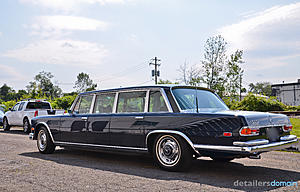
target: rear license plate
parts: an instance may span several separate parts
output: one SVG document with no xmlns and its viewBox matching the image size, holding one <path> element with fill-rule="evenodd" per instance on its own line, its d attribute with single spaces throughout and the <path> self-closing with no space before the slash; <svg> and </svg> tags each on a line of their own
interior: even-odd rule
<svg viewBox="0 0 300 192">
<path fill-rule="evenodd" d="M 279 141 L 280 137 L 279 130 L 278 128 L 266 128 L 266 134 L 270 142 L 272 142 Z"/>
</svg>

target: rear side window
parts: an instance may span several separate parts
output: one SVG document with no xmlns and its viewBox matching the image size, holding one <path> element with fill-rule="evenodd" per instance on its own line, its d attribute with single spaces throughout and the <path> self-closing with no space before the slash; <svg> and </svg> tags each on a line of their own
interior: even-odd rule
<svg viewBox="0 0 300 192">
<path fill-rule="evenodd" d="M 22 102 L 19 107 L 18 110 L 19 111 L 21 111 L 23 108 L 25 102 Z"/>
<path fill-rule="evenodd" d="M 119 93 L 119 96 L 117 108 L 117 113 L 137 112 L 144 112 L 145 102 L 146 96 L 146 92 L 144 91 L 134 91 L 136 92 L 131 92 Z"/>
<path fill-rule="evenodd" d="M 26 109 L 51 109 L 50 104 L 45 102 L 28 102 L 27 107 L 26 105 Z"/>
<path fill-rule="evenodd" d="M 96 96 L 95 106 L 94 111 L 94 113 L 112 113 L 115 97 L 115 93 L 104 93 L 106 94 L 101 94 Z"/>
<path fill-rule="evenodd" d="M 90 110 L 93 98 L 93 95 L 84 95 L 86 96 L 82 96 L 80 100 L 78 112 L 80 114 L 86 114 L 90 112 Z"/>
<path fill-rule="evenodd" d="M 150 91 L 150 95 L 149 108 L 149 112 L 168 112 L 168 109 L 164 100 L 163 96 L 162 96 L 160 91 Z"/>
</svg>

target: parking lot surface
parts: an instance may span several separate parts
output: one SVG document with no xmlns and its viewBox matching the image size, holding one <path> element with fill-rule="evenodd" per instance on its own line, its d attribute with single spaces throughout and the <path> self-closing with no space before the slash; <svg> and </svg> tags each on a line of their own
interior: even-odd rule
<svg viewBox="0 0 300 192">
<path fill-rule="evenodd" d="M 155 166 L 151 158 L 147 156 L 136 155 L 112 154 L 96 152 L 90 152 L 57 148 L 54 154 L 40 154 L 37 149 L 36 142 L 28 139 L 28 135 L 22 133 L 21 129 L 13 129 L 9 132 L 0 131 L 0 192 L 13 191 L 113 191 L 264 191 L 300 191 L 300 154 L 287 152 L 271 152 L 262 154 L 262 159 L 258 160 L 246 159 L 236 159 L 229 163 L 218 163 L 213 161 L 208 158 L 201 158 L 194 161 L 191 170 L 184 172 L 167 172 L 162 170 Z M 246 185 L 258 185 L 258 182 L 273 182 L 276 181 L 296 181 L 297 185 L 285 187 L 279 186 L 243 186 L 246 181 Z"/>
</svg>

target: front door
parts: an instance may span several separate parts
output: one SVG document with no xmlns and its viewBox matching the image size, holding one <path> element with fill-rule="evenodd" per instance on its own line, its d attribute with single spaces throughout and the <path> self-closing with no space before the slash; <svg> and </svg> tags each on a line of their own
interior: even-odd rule
<svg viewBox="0 0 300 192">
<path fill-rule="evenodd" d="M 58 142 L 59 141 L 73 143 L 86 143 L 88 142 L 87 133 L 89 124 L 88 119 L 88 117 L 91 113 L 91 109 L 93 98 L 93 94 L 89 94 L 91 95 L 83 95 L 78 99 L 73 111 L 71 114 L 61 117 L 60 134 Z"/>
</svg>

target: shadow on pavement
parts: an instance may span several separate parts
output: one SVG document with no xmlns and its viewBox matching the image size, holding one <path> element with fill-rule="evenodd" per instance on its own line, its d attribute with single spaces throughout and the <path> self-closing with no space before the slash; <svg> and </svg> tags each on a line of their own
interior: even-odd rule
<svg viewBox="0 0 300 192">
<path fill-rule="evenodd" d="M 19 127 L 21 128 L 17 127 L 19 128 L 12 127 L 14 128 L 12 128 L 8 131 L 4 131 L 3 128 L 0 128 L 0 133 L 13 134 L 25 135 L 29 135 L 29 133 L 25 133 L 23 132 L 23 128 Z"/>
<path fill-rule="evenodd" d="M 257 166 L 245 166 L 242 164 L 236 162 L 224 163 L 220 163 L 209 160 L 194 160 L 191 170 L 184 172 L 167 172 L 160 169 L 154 165 L 152 158 L 145 156 L 130 155 L 93 152 L 88 151 L 59 149 L 53 154 L 49 154 L 47 155 L 36 152 L 23 153 L 19 155 L 40 159 L 53 161 L 60 164 L 69 165 L 93 169 L 131 175 L 160 180 L 181 180 L 195 183 L 199 183 L 199 191 L 200 189 L 200 183 L 217 187 L 250 191 L 266 191 L 278 188 L 278 187 L 267 186 L 261 187 L 254 187 L 236 186 L 234 185 L 235 181 L 274 181 L 275 179 L 279 181 L 296 181 L 300 180 L 300 174 L 299 172 L 280 169 Z"/>
</svg>

